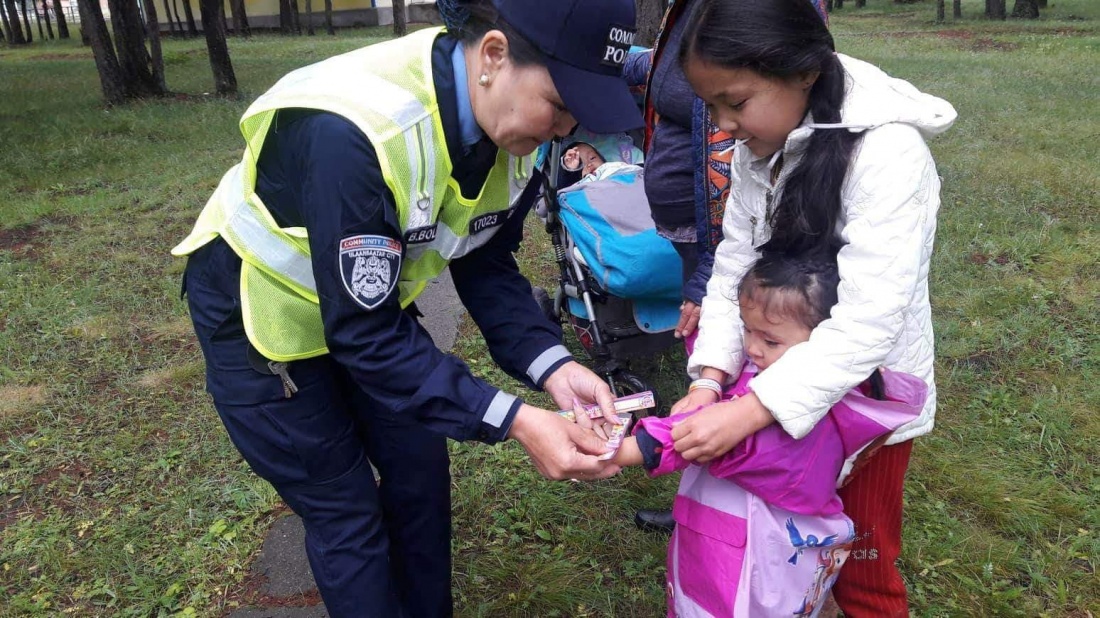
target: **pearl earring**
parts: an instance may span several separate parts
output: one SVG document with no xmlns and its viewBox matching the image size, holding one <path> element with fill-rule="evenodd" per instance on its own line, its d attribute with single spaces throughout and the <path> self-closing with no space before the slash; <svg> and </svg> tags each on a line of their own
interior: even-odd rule
<svg viewBox="0 0 1100 618">
<path fill-rule="evenodd" d="M 489 76 L 486 74 L 482 74 L 477 81 L 478 85 L 484 87 L 488 85 L 490 80 Z"/>
</svg>

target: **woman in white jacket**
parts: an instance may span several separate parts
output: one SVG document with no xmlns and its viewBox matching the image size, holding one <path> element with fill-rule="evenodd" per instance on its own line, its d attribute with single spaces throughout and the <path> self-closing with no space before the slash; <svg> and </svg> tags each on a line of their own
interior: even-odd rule
<svg viewBox="0 0 1100 618">
<path fill-rule="evenodd" d="M 700 335 L 689 361 L 689 373 L 698 378 L 673 412 L 715 403 L 718 390 L 740 366 L 744 355 L 736 284 L 757 258 L 761 245 L 798 252 L 838 237 L 844 245 L 839 254 L 839 302 L 806 342 L 795 346 L 751 383 L 752 393 L 733 402 L 714 405 L 678 426 L 673 433 L 676 450 L 689 460 L 704 462 L 719 456 L 762 427 L 776 421 L 794 438 L 804 437 L 839 399 L 881 366 L 922 377 L 929 385 L 929 398 L 920 418 L 899 429 L 842 491 L 846 513 L 854 520 L 860 539 L 834 593 L 846 616 L 908 616 L 905 585 L 894 563 L 900 553 L 902 486 L 913 438 L 931 430 L 934 416 L 933 338 L 928 291 L 928 272 L 939 204 L 940 180 L 924 139 L 948 129 L 957 115 L 951 105 L 856 59 L 836 54 L 831 35 L 810 4 L 802 0 L 704 0 L 690 22 L 680 56 L 687 78 L 721 128 L 738 139 L 732 163 L 732 188 L 699 325 Z"/>
</svg>

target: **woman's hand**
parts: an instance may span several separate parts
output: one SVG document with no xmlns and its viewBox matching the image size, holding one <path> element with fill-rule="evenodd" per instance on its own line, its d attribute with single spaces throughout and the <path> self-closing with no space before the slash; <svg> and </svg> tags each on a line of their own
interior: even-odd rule
<svg viewBox="0 0 1100 618">
<path fill-rule="evenodd" d="M 514 419 L 508 435 L 521 443 L 539 472 L 548 479 L 559 480 L 569 479 L 592 480 L 610 477 L 620 471 L 620 466 L 610 461 L 600 461 L 597 456 L 607 453 L 606 440 L 600 438 L 592 431 L 569 421 L 555 413 L 522 404 Z"/>
<path fill-rule="evenodd" d="M 619 424 L 614 405 L 614 398 L 607 383 L 596 374 L 575 361 L 571 361 L 564 364 L 552 373 L 543 383 L 543 389 L 550 395 L 561 410 L 573 409 L 577 402 L 584 404 L 598 403 L 606 420 L 614 424 Z"/>
<path fill-rule="evenodd" d="M 686 338 L 696 331 L 699 320 L 701 311 L 700 306 L 691 301 L 687 300 L 680 305 L 680 318 L 674 330 L 674 336 L 677 338 Z"/>
<path fill-rule="evenodd" d="M 719 395 L 711 390 L 700 388 L 690 392 L 671 407 L 670 414 L 674 415 L 683 412 L 689 411 L 716 403 L 719 399 Z"/>
<path fill-rule="evenodd" d="M 701 410 L 674 427 L 671 433 L 675 449 L 684 459 L 703 464 L 723 455 L 750 435 L 774 422 L 774 418 L 752 392 L 737 399 L 709 406 Z M 698 393 L 700 389 L 693 392 Z"/>
</svg>

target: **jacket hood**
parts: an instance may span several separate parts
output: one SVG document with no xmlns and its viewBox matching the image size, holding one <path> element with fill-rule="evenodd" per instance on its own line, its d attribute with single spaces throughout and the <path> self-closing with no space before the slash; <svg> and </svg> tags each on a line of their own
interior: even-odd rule
<svg viewBox="0 0 1100 618">
<path fill-rule="evenodd" d="M 842 54 L 837 54 L 846 72 L 847 88 L 839 123 L 816 123 L 810 117 L 790 134 L 787 145 L 788 149 L 807 140 L 813 130 L 830 129 L 847 129 L 853 132 L 861 132 L 891 123 L 907 124 L 917 129 L 926 139 L 944 132 L 951 126 L 957 117 L 957 113 L 951 104 L 942 99 L 922 92 L 906 81 L 891 77 L 880 69 L 868 63 Z"/>
</svg>

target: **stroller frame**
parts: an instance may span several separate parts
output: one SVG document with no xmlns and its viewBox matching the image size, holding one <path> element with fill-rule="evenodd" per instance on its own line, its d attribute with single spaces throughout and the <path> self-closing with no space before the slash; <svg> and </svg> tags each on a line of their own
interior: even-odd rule
<svg viewBox="0 0 1100 618">
<path fill-rule="evenodd" d="M 535 287 L 533 293 L 547 317 L 560 324 L 567 319 L 579 341 L 592 360 L 592 369 L 606 381 L 616 396 L 623 396 L 649 390 L 657 393 L 649 384 L 630 369 L 629 357 L 656 353 L 669 347 L 676 341 L 671 332 L 645 333 L 635 323 L 631 300 L 611 295 L 603 289 L 590 272 L 560 216 L 557 181 L 560 170 L 562 138 L 555 138 L 551 143 L 543 177 L 543 195 L 546 205 L 545 228 L 551 239 L 555 259 L 560 275 L 559 285 L 552 297 L 546 289 Z M 588 314 L 588 319 L 573 315 L 566 306 L 569 298 L 580 300 Z M 658 397 L 656 411 L 664 410 Z"/>
</svg>

